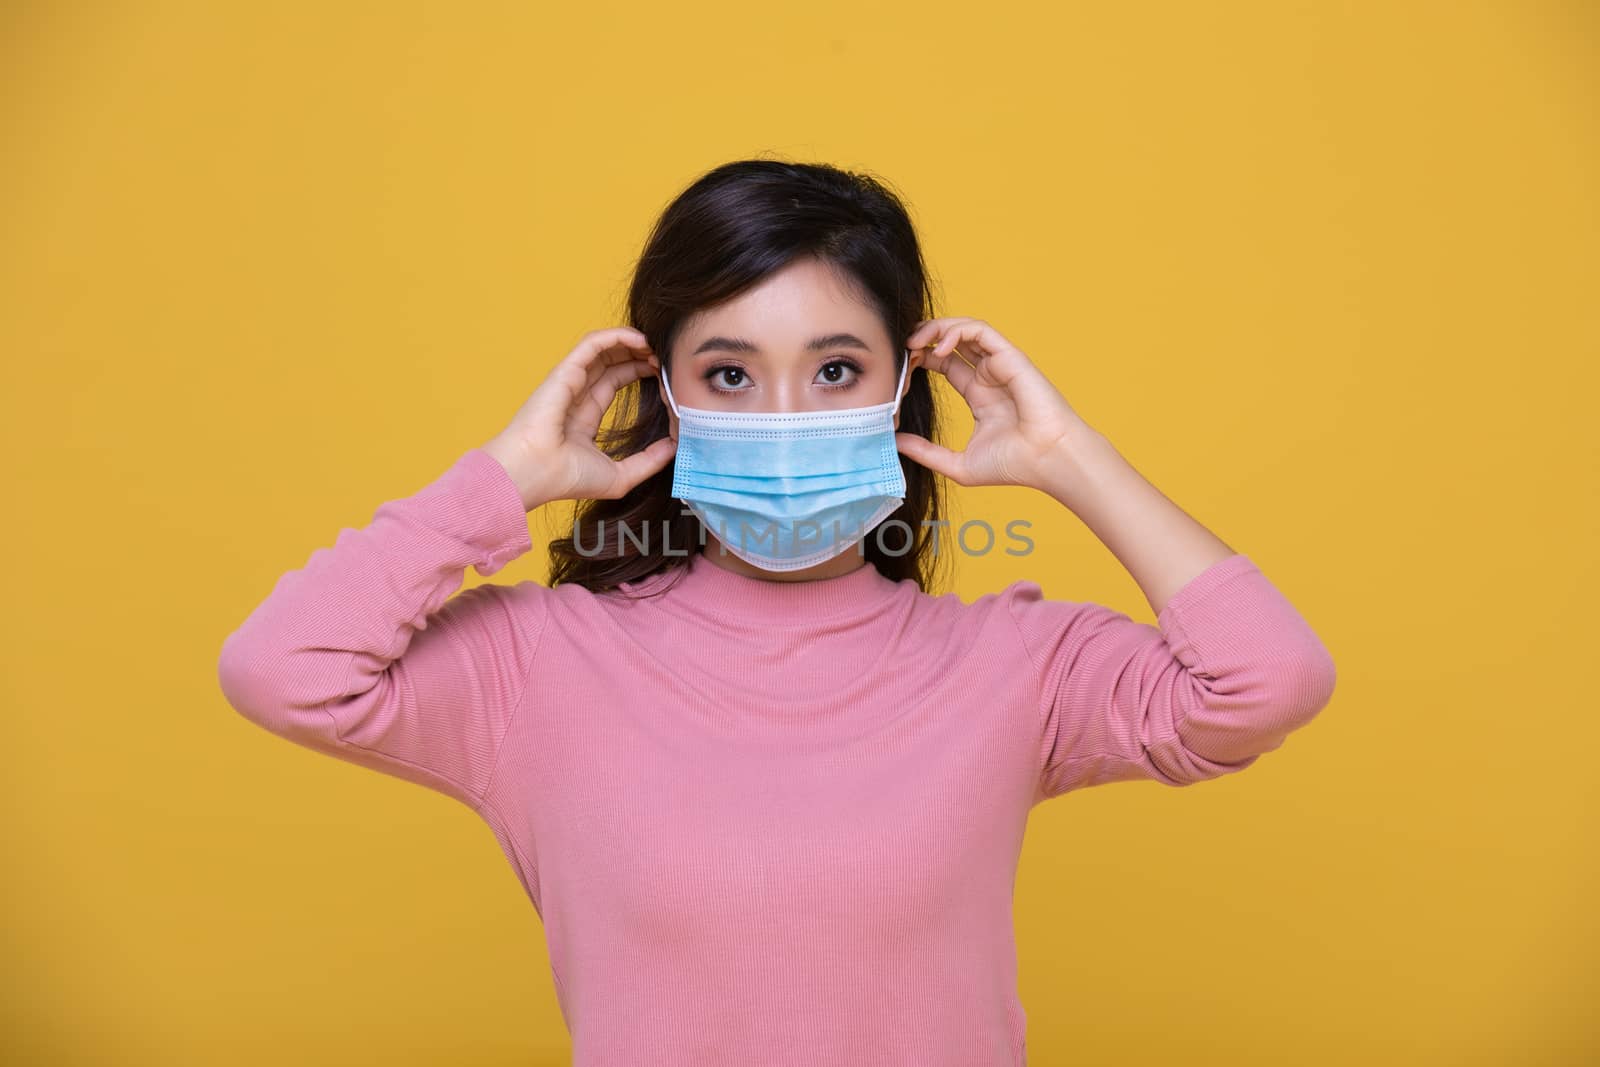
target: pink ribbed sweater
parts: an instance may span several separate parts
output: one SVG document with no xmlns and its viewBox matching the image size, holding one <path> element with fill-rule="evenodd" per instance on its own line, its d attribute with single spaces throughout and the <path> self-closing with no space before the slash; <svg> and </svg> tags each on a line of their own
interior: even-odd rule
<svg viewBox="0 0 1600 1067">
<path fill-rule="evenodd" d="M 870 564 L 842 577 L 791 584 L 744 577 L 694 555 L 686 569 L 607 594 L 528 581 L 460 589 L 467 565 L 486 578 L 531 548 L 527 515 L 509 475 L 491 455 L 474 447 L 420 493 L 381 505 L 367 527 L 347 530 L 279 581 L 221 649 L 218 680 L 231 706 L 261 727 L 308 748 L 434 789 L 464 802 L 488 823 L 540 916 L 576 1067 L 839 1065 L 974 1067 L 1026 1064 L 1024 1009 L 1018 998 L 1011 902 L 1025 825 L 1032 805 L 1074 789 L 1135 778 L 1181 786 L 1246 768 L 1327 704 L 1336 679 L 1331 656 L 1301 616 L 1249 559 L 1238 553 L 1211 566 L 1174 595 L 1153 626 L 1099 605 L 1048 599 L 1028 580 L 968 602 L 885 578 Z"/>
</svg>

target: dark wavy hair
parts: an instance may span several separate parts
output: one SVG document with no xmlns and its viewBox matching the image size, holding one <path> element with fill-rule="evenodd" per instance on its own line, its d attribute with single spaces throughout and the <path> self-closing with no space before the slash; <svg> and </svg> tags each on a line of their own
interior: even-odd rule
<svg viewBox="0 0 1600 1067">
<path fill-rule="evenodd" d="M 896 345 L 896 376 L 905 357 L 902 343 L 919 321 L 935 317 L 935 298 L 911 219 L 900 199 L 878 178 L 821 164 L 752 159 L 725 163 L 701 175 L 670 203 L 654 225 L 633 274 L 627 298 L 627 324 L 644 333 L 667 374 L 672 348 L 685 321 L 699 310 L 737 296 L 797 259 L 810 256 L 826 263 L 878 313 Z M 549 543 L 552 586 L 571 581 L 597 593 L 683 566 L 707 542 L 699 519 L 671 495 L 672 463 L 619 498 L 578 500 L 570 533 Z M 901 454 L 907 490 L 903 504 L 883 521 L 902 520 L 911 531 L 910 548 L 898 554 L 885 551 L 871 531 L 860 548 L 868 562 L 892 580 L 913 579 L 927 593 L 938 583 L 942 553 L 935 550 L 937 530 L 923 524 L 943 515 L 939 475 Z M 611 422 L 601 427 L 596 446 L 615 459 L 632 455 L 670 432 L 669 413 L 656 376 L 634 382 L 617 393 Z M 914 370 L 899 409 L 900 430 L 938 441 L 934 393 L 926 369 Z M 898 532 L 884 539 L 897 549 L 905 538 Z"/>
</svg>

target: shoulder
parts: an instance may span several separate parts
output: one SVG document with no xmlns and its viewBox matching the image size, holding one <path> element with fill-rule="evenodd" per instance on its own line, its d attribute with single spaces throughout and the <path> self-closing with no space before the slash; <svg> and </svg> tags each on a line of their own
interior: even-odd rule
<svg viewBox="0 0 1600 1067">
<path fill-rule="evenodd" d="M 561 620 L 625 610 L 629 604 L 640 602 L 640 597 L 626 588 L 596 592 L 578 583 L 564 582 L 554 586 L 536 579 L 524 579 L 513 582 L 485 582 L 464 589 L 447 603 L 447 608 L 457 613 L 469 610 L 480 612 L 498 610 L 509 612 L 525 630 L 538 631 L 555 620 L 558 626 Z"/>
<path fill-rule="evenodd" d="M 994 590 L 976 595 L 969 600 L 963 599 L 956 593 L 947 593 L 937 596 L 923 595 L 924 599 L 939 610 L 953 614 L 963 614 L 974 619 L 991 619 L 997 621 L 1015 620 L 1041 614 L 1070 614 L 1099 606 L 1085 602 L 1047 598 L 1041 585 L 1034 580 L 1019 579 Z"/>
<path fill-rule="evenodd" d="M 1033 631 L 1053 620 L 1065 619 L 1092 605 L 1046 599 L 1040 584 L 1022 578 L 996 589 L 967 597 L 955 592 L 933 595 L 918 591 L 913 594 L 918 622 L 923 625 L 942 625 L 961 632 L 970 640 L 981 639 L 989 644 L 1011 644 L 1023 650 L 1028 650 Z"/>
<path fill-rule="evenodd" d="M 610 625 L 625 624 L 631 619 L 642 618 L 648 608 L 656 606 L 681 576 L 680 568 L 672 568 L 607 589 L 595 590 L 572 580 L 553 585 L 532 581 L 519 582 L 511 590 L 511 596 L 523 605 L 530 617 L 556 620 L 556 625 L 583 620 L 608 620 Z"/>
<path fill-rule="evenodd" d="M 1017 580 L 983 599 L 996 619 L 1002 619 L 1035 670 L 1048 675 L 1111 646 L 1148 644 L 1161 638 L 1157 625 L 1135 620 L 1127 613 L 1091 600 L 1054 598 L 1046 595 L 1042 586 L 1034 580 Z"/>
</svg>

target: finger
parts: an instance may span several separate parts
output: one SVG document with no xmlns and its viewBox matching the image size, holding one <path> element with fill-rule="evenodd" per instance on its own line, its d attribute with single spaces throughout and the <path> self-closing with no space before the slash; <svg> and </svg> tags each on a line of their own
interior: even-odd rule
<svg viewBox="0 0 1600 1067">
<path fill-rule="evenodd" d="M 928 349 L 924 357 L 923 367 L 944 375 L 959 392 L 966 397 L 969 387 L 976 381 L 976 371 L 952 345 L 950 350 L 936 352 Z"/>
<path fill-rule="evenodd" d="M 971 323 L 953 329 L 928 351 L 924 365 L 944 375 L 978 417 L 1014 417 L 1016 409 L 1011 397 L 986 371 L 990 361 L 981 357 L 976 365 L 966 357 L 966 349 L 977 347 L 963 338 L 964 333 L 976 331 L 979 327 Z"/>
<path fill-rule="evenodd" d="M 651 351 L 648 340 L 641 331 L 628 327 L 615 327 L 587 332 L 563 361 L 577 364 L 585 367 L 598 356 L 619 348 L 643 356 Z"/>
<path fill-rule="evenodd" d="M 585 404 L 598 385 L 609 378 L 618 367 L 629 366 L 637 366 L 641 372 L 641 376 L 649 376 L 655 373 L 655 364 L 651 363 L 635 354 L 629 357 L 624 349 L 616 353 L 608 354 L 590 365 L 583 391 L 578 394 L 572 413 Z M 606 398 L 604 403 L 609 404 L 610 400 Z M 602 415 L 605 409 L 601 407 Z"/>
<path fill-rule="evenodd" d="M 906 347 L 916 349 L 935 340 L 949 327 L 960 322 L 969 321 L 964 317 L 945 317 L 920 321 L 906 340 Z"/>
<path fill-rule="evenodd" d="M 551 371 L 550 379 L 557 385 L 564 411 L 580 402 L 586 392 L 609 366 L 652 355 L 648 340 L 642 332 L 630 327 L 616 327 L 588 332 L 579 342 Z"/>
<path fill-rule="evenodd" d="M 676 441 L 669 437 L 663 437 L 653 442 L 643 450 L 615 462 L 616 472 L 612 490 L 616 498 L 622 496 L 646 479 L 663 469 L 676 453 Z"/>
<path fill-rule="evenodd" d="M 528 405 L 533 419 L 538 425 L 563 425 L 596 382 L 609 368 L 653 355 L 642 333 L 627 327 L 591 332 L 549 372 L 545 384 L 536 390 Z"/>
<path fill-rule="evenodd" d="M 928 359 L 958 387 L 965 385 L 970 377 L 960 369 L 961 364 L 976 369 L 977 361 L 973 356 L 982 352 L 976 343 L 983 325 L 978 319 L 962 318 L 934 321 L 942 324 L 935 330 L 926 334 L 927 343 L 924 347 Z"/>
<path fill-rule="evenodd" d="M 580 394 L 564 420 L 563 435 L 566 440 L 594 442 L 600 423 L 618 391 L 631 382 L 649 373 L 649 366 L 640 359 L 630 363 L 611 366 L 584 392 Z"/>
<path fill-rule="evenodd" d="M 591 388 L 612 367 L 638 359 L 649 361 L 652 366 L 658 365 L 653 354 L 648 348 L 641 350 L 626 345 L 616 344 L 600 352 L 587 364 L 585 389 Z"/>
<path fill-rule="evenodd" d="M 1014 351 L 1016 347 L 985 320 L 972 318 L 932 321 L 943 324 L 939 329 L 917 330 L 912 337 L 924 342 L 923 347 L 942 352 L 951 350 L 959 345 L 962 357 L 971 365 L 977 366 L 985 359 L 1009 350 Z"/>
<path fill-rule="evenodd" d="M 989 324 L 981 320 L 970 320 L 951 331 L 960 336 L 959 352 L 971 357 L 977 389 L 965 394 L 978 412 L 977 401 L 981 400 L 996 410 L 1005 409 L 1018 419 L 1038 419 L 1050 417 L 1055 411 L 1048 398 L 1057 391 L 1033 362 Z M 955 350 L 956 342 L 948 340 L 948 335 L 936 348 L 949 344 Z"/>
<path fill-rule="evenodd" d="M 655 372 L 645 360 L 636 359 L 623 364 L 610 365 L 598 378 L 573 408 L 566 423 L 569 439 L 583 434 L 582 439 L 592 441 L 599 430 L 599 424 L 619 390 L 628 384 Z"/>
<path fill-rule="evenodd" d="M 923 364 L 931 374 L 936 373 L 942 375 L 947 382 L 975 413 L 978 407 L 986 403 L 981 395 L 982 386 L 975 380 L 974 371 L 955 355 L 950 355 L 928 360 Z"/>
<path fill-rule="evenodd" d="M 960 349 L 961 357 L 975 368 L 986 358 L 1008 346 L 1008 342 L 983 320 L 967 318 L 951 324 L 944 329 L 932 347 L 934 352 L 945 352 Z"/>
<path fill-rule="evenodd" d="M 966 459 L 965 455 L 929 441 L 924 437 L 906 432 L 897 432 L 895 436 L 897 450 L 924 466 L 948 477 L 959 485 L 966 486 L 968 482 Z"/>
<path fill-rule="evenodd" d="M 960 347 L 965 354 L 976 357 L 973 362 L 977 381 L 984 386 L 991 386 L 1019 420 L 1043 420 L 1058 414 L 1050 398 L 1060 394 L 1037 365 L 985 320 L 972 319 L 953 329 L 962 336 Z"/>
</svg>

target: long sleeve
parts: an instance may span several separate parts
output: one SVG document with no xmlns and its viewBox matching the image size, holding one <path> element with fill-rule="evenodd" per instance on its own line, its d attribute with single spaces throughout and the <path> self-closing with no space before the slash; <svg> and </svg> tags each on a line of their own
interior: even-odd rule
<svg viewBox="0 0 1600 1067">
<path fill-rule="evenodd" d="M 420 493 L 380 505 L 369 526 L 341 530 L 332 547 L 317 548 L 302 569 L 287 572 L 222 647 L 218 670 L 222 691 L 234 709 L 263 728 L 300 745 L 437 790 L 477 810 L 488 789 L 506 729 L 529 683 L 534 655 L 546 617 L 545 586 L 526 581 L 513 585 L 483 584 L 454 596 L 470 564 L 485 578 L 531 548 L 525 508 L 508 473 L 491 455 L 474 447 Z"/>
<path fill-rule="evenodd" d="M 1124 780 L 1151 779 L 1176 787 L 1244 770 L 1310 720 L 1331 700 L 1336 672 L 1330 653 L 1296 609 L 1245 555 L 1236 554 L 1215 563 L 1187 583 L 1166 603 L 1154 627 L 1097 604 L 1046 600 L 1035 582 L 1015 582 L 1007 602 L 1035 672 L 1040 703 L 1040 801 L 1079 788 Z"/>
</svg>

